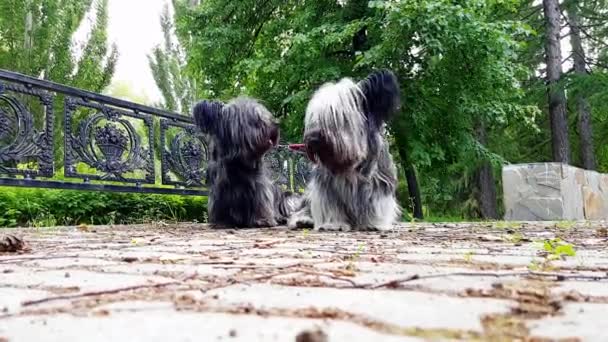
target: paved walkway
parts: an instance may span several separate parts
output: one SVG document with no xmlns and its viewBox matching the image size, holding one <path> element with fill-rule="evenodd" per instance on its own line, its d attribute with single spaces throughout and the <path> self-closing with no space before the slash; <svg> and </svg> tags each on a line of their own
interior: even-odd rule
<svg viewBox="0 0 608 342">
<path fill-rule="evenodd" d="M 390 233 L 316 233 L 304 230 L 211 230 L 203 225 L 171 225 L 96 227 L 71 227 L 52 229 L 0 230 L 25 240 L 27 249 L 16 253 L 0 252 L 0 342 L 84 341 L 88 342 L 107 341 L 153 342 L 168 341 L 348 341 L 391 341 L 472 340 L 494 341 L 563 339 L 608 342 L 607 318 L 608 310 L 608 233 L 604 224 L 534 223 L 497 223 L 493 224 L 427 224 L 405 225 Z"/>
</svg>

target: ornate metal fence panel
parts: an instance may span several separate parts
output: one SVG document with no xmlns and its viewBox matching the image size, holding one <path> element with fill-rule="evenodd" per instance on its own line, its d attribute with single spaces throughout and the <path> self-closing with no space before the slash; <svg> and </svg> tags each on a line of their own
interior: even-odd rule
<svg viewBox="0 0 608 342">
<path fill-rule="evenodd" d="M 284 190 L 288 190 L 294 192 L 303 192 L 306 187 L 306 183 L 310 176 L 311 168 L 308 160 L 305 155 L 291 151 L 286 145 L 283 145 L 278 147 L 266 155 L 265 158 L 266 162 L 270 169 L 271 174 L 271 178 L 275 183 L 280 185 Z"/>
<path fill-rule="evenodd" d="M 153 128 L 153 117 L 127 108 L 122 109 L 109 106 L 103 103 L 68 97 L 65 100 L 65 127 L 64 131 L 65 143 L 65 166 L 64 176 L 82 179 L 86 182 L 93 180 L 117 181 L 122 183 L 147 184 L 155 184 L 154 153 L 154 144 L 149 143 L 154 141 Z M 75 117 L 79 109 L 92 110 L 92 114 L 81 118 L 74 131 Z M 136 126 L 142 127 L 148 135 L 148 146 L 143 146 L 143 140 L 137 131 Z M 77 166 L 83 162 L 87 167 L 88 171 L 79 171 Z"/>
<path fill-rule="evenodd" d="M 198 134 L 193 125 L 174 122 L 170 120 L 160 119 L 160 134 L 161 146 L 168 146 L 161 154 L 162 179 L 164 184 L 180 186 L 199 186 L 203 185 L 207 165 L 206 161 L 209 155 L 208 145 L 202 137 Z"/>
<path fill-rule="evenodd" d="M 182 115 L 90 92 L 0 69 L 0 186 L 43 187 L 47 188 L 196 195 L 207 195 L 205 176 L 209 151 L 206 141 L 195 128 L 190 115 Z M 309 176 L 311 166 L 303 155 L 291 151 L 285 146 L 280 146 L 265 157 L 270 168 L 272 179 L 286 190 L 302 192 Z"/>
<path fill-rule="evenodd" d="M 54 116 L 52 104 L 53 100 L 53 94 L 39 89 L 35 89 L 30 86 L 21 84 L 6 84 L 0 83 L 0 174 L 5 174 L 13 177 L 20 175 L 27 179 L 38 177 L 49 177 L 53 175 L 53 146 L 52 142 L 53 132 Z M 31 97 L 32 106 L 43 113 L 44 121 L 36 127 L 31 109 L 20 100 L 25 97 Z"/>
</svg>

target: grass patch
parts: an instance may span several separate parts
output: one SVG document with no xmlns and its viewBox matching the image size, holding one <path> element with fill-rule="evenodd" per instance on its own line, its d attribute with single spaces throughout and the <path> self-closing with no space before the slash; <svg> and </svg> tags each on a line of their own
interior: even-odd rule
<svg viewBox="0 0 608 342">
<path fill-rule="evenodd" d="M 0 227 L 48 227 L 60 225 L 99 224 L 128 224 L 147 223 L 157 221 L 184 222 L 192 221 L 201 222 L 207 222 L 207 198 L 202 196 L 189 196 L 104 192 L 69 190 L 16 188 L 6 187 L 0 193 Z"/>
</svg>

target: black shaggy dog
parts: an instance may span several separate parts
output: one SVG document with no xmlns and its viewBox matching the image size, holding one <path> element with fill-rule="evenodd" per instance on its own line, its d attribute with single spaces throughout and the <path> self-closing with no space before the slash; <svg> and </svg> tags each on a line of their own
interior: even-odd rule
<svg viewBox="0 0 608 342">
<path fill-rule="evenodd" d="M 272 115 L 264 106 L 253 99 L 245 97 L 239 97 L 226 104 L 216 101 L 202 101 L 196 104 L 193 110 L 193 115 L 196 126 L 208 137 L 211 153 L 206 178 L 210 192 L 208 201 L 209 223 L 217 227 L 270 227 L 286 223 L 287 219 L 298 204 L 298 196 L 283 191 L 271 182 L 263 158 L 266 153 L 277 145 L 279 140 L 279 127 Z"/>
</svg>

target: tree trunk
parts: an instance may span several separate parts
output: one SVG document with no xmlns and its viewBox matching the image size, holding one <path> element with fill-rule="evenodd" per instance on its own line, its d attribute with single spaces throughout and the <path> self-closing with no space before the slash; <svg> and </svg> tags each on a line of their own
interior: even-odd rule
<svg viewBox="0 0 608 342">
<path fill-rule="evenodd" d="M 422 209 L 421 196 L 416 174 L 414 166 L 412 164 L 404 165 L 404 169 L 408 186 L 408 190 L 410 199 L 413 205 L 413 214 L 414 218 L 422 220 L 424 218 Z"/>
<path fill-rule="evenodd" d="M 480 214 L 483 219 L 498 219 L 497 196 L 496 186 L 493 172 L 491 164 L 487 161 L 483 161 L 476 171 L 475 174 L 476 181 L 479 192 L 478 196 L 478 200 L 480 207 Z M 487 131 L 484 124 L 480 123 L 476 130 L 477 139 L 483 146 L 487 145 Z"/>
<path fill-rule="evenodd" d="M 562 60 L 560 41 L 560 17 L 559 0 L 543 0 L 546 33 L 545 40 L 545 56 L 547 67 L 547 79 L 549 111 L 551 126 L 553 161 L 570 164 L 570 153 L 569 138 L 565 94 L 558 84 L 561 78 L 562 70 L 561 66 Z"/>
<path fill-rule="evenodd" d="M 399 154 L 401 158 L 407 183 L 410 202 L 413 206 L 413 217 L 421 220 L 424 218 L 423 214 L 421 196 L 420 190 L 415 169 L 409 158 L 409 155 L 407 149 L 407 145 L 403 141 L 399 141 L 398 146 Z"/>
<path fill-rule="evenodd" d="M 584 169 L 592 170 L 596 170 L 596 161 L 594 151 L 592 123 L 591 122 L 591 111 L 588 103 L 583 94 L 577 94 L 576 98 L 576 102 L 578 114 L 578 122 L 580 138 L 580 144 L 582 161 Z M 570 36 L 573 53 L 574 65 L 575 73 L 581 77 L 587 74 L 586 66 L 587 66 L 584 48 L 582 44 L 580 28 L 580 19 L 578 15 L 577 2 L 572 2 L 568 9 L 569 22 L 571 31 Z"/>
</svg>

